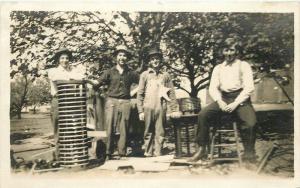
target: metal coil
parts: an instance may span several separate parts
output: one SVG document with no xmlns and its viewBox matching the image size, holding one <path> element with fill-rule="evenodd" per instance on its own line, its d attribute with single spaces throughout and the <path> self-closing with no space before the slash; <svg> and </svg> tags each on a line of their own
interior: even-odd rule
<svg viewBox="0 0 300 188">
<path fill-rule="evenodd" d="M 86 125 L 87 120 L 86 109 L 86 98 L 87 100 L 86 91 L 86 85 L 81 81 L 71 80 L 73 81 L 57 81 L 57 85 L 58 91 L 57 95 L 58 99 L 58 139 L 59 159 L 61 166 L 68 167 L 85 166 L 88 162 L 88 144 Z"/>
</svg>

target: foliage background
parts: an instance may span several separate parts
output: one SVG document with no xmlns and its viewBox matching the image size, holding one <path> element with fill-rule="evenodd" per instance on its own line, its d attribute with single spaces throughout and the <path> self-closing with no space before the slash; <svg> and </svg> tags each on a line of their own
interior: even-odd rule
<svg viewBox="0 0 300 188">
<path fill-rule="evenodd" d="M 86 68 L 87 77 L 97 78 L 104 70 L 112 66 L 114 61 L 112 53 L 116 45 L 123 44 L 132 50 L 133 56 L 130 65 L 134 70 L 139 67 L 145 70 L 147 50 L 151 47 L 161 48 L 164 54 L 164 67 L 173 75 L 175 86 L 184 91 L 191 97 L 197 97 L 200 91 L 208 86 L 210 75 L 214 66 L 222 61 L 222 56 L 220 52 L 222 41 L 228 36 L 240 38 L 243 45 L 241 58 L 251 63 L 255 71 L 256 79 L 263 74 L 271 74 L 273 69 L 292 69 L 294 58 L 294 15 L 290 13 L 243 13 L 167 12 L 96 12 L 48 11 L 13 11 L 10 15 L 11 20 L 10 29 L 10 44 L 12 57 L 10 63 L 11 69 L 12 87 L 12 99 L 11 104 L 18 100 L 22 109 L 27 104 L 36 103 L 30 95 L 30 89 L 23 87 L 20 92 L 16 92 L 16 76 L 27 80 L 28 84 L 35 83 L 37 78 L 47 78 L 47 69 L 55 66 L 51 59 L 55 51 L 62 47 L 66 47 L 73 51 L 74 59 L 73 64 L 83 64 Z M 291 77 L 286 75 L 277 77 L 281 84 L 287 82 Z M 42 99 L 37 103 L 42 103 L 46 99 Z M 184 84 L 184 80 L 189 82 Z"/>
</svg>

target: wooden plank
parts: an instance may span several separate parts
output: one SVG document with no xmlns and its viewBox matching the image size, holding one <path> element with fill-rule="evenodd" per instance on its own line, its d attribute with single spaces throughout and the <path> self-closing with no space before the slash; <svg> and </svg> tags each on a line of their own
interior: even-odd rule
<svg viewBox="0 0 300 188">
<path fill-rule="evenodd" d="M 115 171 L 119 169 L 119 167 L 133 166 L 134 170 L 135 171 L 139 171 L 143 172 L 148 171 L 153 172 L 158 171 L 156 172 L 166 171 L 168 170 L 172 161 L 173 157 L 173 155 L 164 155 L 166 156 L 155 157 L 143 158 L 135 157 L 131 157 L 118 160 L 112 160 L 106 161 L 103 165 L 99 167 L 99 169 L 104 170 L 110 170 Z"/>
<path fill-rule="evenodd" d="M 90 137 L 105 138 L 107 137 L 106 131 L 87 131 L 87 136 Z"/>
<path fill-rule="evenodd" d="M 294 108 L 292 104 L 253 104 L 253 106 L 256 112 L 257 111 L 264 111 L 279 110 L 293 110 Z"/>
</svg>

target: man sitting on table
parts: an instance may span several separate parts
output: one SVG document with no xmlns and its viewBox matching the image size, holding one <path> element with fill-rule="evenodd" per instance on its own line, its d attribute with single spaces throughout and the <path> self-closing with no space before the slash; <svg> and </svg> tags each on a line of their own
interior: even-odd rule
<svg viewBox="0 0 300 188">
<path fill-rule="evenodd" d="M 244 148 L 243 160 L 249 162 L 255 162 L 255 133 L 256 115 L 250 99 L 250 95 L 254 90 L 254 84 L 251 66 L 245 61 L 240 60 L 238 56 L 241 46 L 238 40 L 234 38 L 227 38 L 224 42 L 223 50 L 222 52 L 226 61 L 216 66 L 213 71 L 210 83 L 209 92 L 214 102 L 200 111 L 198 118 L 198 126 L 196 134 L 196 142 L 199 146 L 198 151 L 188 160 L 191 162 L 197 161 L 203 158 L 207 155 L 206 150 L 209 140 L 209 131 L 210 121 L 224 114 L 235 114 L 238 118 L 238 122 L 241 130 L 241 136 Z"/>
</svg>

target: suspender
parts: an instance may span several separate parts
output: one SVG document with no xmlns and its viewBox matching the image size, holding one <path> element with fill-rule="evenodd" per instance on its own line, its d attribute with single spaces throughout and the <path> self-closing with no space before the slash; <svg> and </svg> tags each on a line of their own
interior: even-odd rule
<svg viewBox="0 0 300 188">
<path fill-rule="evenodd" d="M 242 67 L 242 61 L 240 60 L 238 60 L 239 66 L 239 71 L 238 69 L 239 73 L 239 79 L 241 84 L 243 84 L 243 78 L 242 80 L 243 74 L 242 69 L 241 65 Z M 218 77 L 219 75 L 219 83 L 221 83 L 220 76 L 220 69 L 218 75 L 219 73 Z"/>
<path fill-rule="evenodd" d="M 241 66 L 242 66 L 241 60 L 239 60 L 239 79 L 241 84 L 243 85 L 243 81 L 242 77 L 243 75 Z"/>
</svg>

